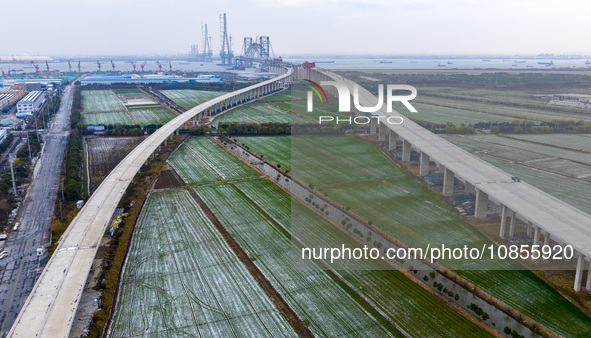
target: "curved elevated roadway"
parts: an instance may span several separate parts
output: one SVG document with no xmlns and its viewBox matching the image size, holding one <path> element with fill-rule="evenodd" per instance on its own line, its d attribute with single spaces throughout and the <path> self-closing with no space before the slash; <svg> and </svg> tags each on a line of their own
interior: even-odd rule
<svg viewBox="0 0 591 338">
<path fill-rule="evenodd" d="M 544 236 L 544 244 L 548 244 L 550 239 L 561 245 L 571 245 L 576 253 L 577 262 L 574 289 L 580 291 L 585 261 L 589 261 L 591 257 L 591 215 L 584 212 L 524 182 L 517 182 L 512 179 L 512 175 L 488 163 L 447 141 L 407 118 L 400 124 L 377 123 L 378 119 L 372 118 L 372 133 L 379 133 L 379 140 L 388 141 L 390 149 L 396 148 L 396 139 L 400 137 L 403 141 L 402 160 L 409 162 L 411 149 L 420 153 L 420 176 L 428 175 L 430 159 L 441 165 L 444 172 L 444 181 L 443 194 L 448 195 L 453 194 L 454 176 L 464 182 L 468 190 L 476 193 L 475 218 L 486 218 L 489 199 L 501 206 L 501 217 L 500 238 L 506 238 L 506 217 L 510 216 L 509 235 L 513 237 L 516 214 L 528 223 L 528 235 L 534 230 L 533 243 L 538 244 L 541 231 Z M 334 81 L 345 85 L 352 94 L 356 83 L 331 72 L 323 70 L 300 70 L 298 75 L 321 83 L 325 88 L 336 94 L 336 89 L 327 82 Z M 376 106 L 377 98 L 363 87 L 359 87 L 359 102 L 363 108 Z M 390 116 L 401 116 L 396 112 L 387 113 L 385 105 L 375 115 L 381 116 L 381 121 L 385 121 Z M 591 274 L 589 272 L 586 283 L 587 290 L 591 290 Z M 351 110 L 360 116 L 365 114 L 356 111 L 352 102 Z"/>
<path fill-rule="evenodd" d="M 225 94 L 199 105 L 180 115 L 156 131 L 130 152 L 104 180 L 72 222 L 62 237 L 57 248 L 26 301 L 9 334 L 10 337 L 68 337 L 85 283 L 100 241 L 119 202 L 133 178 L 152 153 L 171 135 L 183 125 L 194 123 L 198 118 L 266 95 L 287 87 L 291 80 L 292 69 L 287 70 L 285 74 L 240 90 Z"/>
</svg>

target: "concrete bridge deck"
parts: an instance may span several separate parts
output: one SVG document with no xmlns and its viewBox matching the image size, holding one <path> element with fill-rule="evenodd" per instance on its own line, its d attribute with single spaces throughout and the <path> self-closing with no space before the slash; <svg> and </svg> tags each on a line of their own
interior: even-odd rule
<svg viewBox="0 0 591 338">
<path fill-rule="evenodd" d="M 525 220 L 535 229 L 534 244 L 538 244 L 540 229 L 545 235 L 544 243 L 547 244 L 550 238 L 559 244 L 572 246 L 578 255 L 574 289 L 579 291 L 581 285 L 583 262 L 591 259 L 591 216 L 576 208 L 527 183 L 513 181 L 512 175 L 486 162 L 422 127 L 406 117 L 402 124 L 383 123 L 371 129 L 379 134 L 380 140 L 389 140 L 391 144 L 397 137 L 403 139 L 403 161 L 409 161 L 411 148 L 420 153 L 422 176 L 428 173 L 430 159 L 444 167 L 444 194 L 452 194 L 454 176 L 468 184 L 476 192 L 476 218 L 485 218 L 489 200 L 500 205 L 503 211 L 500 237 L 505 238 L 505 217 L 511 210 L 511 228 L 508 235 L 512 236 L 513 232 L 515 213 Z M 335 81 L 345 84 L 352 94 L 355 83 L 336 74 L 323 70 L 307 73 L 314 82 Z M 359 103 L 364 107 L 374 107 L 378 99 L 364 88 L 359 87 Z M 395 111 L 388 113 L 385 106 L 375 114 L 383 117 L 384 122 L 389 116 L 402 116 Z M 591 290 L 591 272 L 586 283 L 587 290 Z M 324 88 L 336 93 L 335 87 L 325 84 Z M 451 192 L 445 189 L 446 182 L 451 185 Z M 354 104 L 350 108 L 355 111 Z M 355 112 L 362 115 L 366 113 Z"/>
<path fill-rule="evenodd" d="M 209 113 L 231 107 L 235 105 L 261 97 L 284 88 L 290 84 L 292 70 L 286 70 L 287 73 L 266 81 L 215 98 L 193 108 L 164 125 L 132 150 L 104 180 L 74 219 L 60 240 L 59 244 L 24 305 L 9 334 L 10 337 L 67 337 L 69 333 L 88 274 L 97 251 L 98 245 L 121 198 L 134 177 L 141 167 L 161 144 L 178 129 L 190 122 Z"/>
</svg>

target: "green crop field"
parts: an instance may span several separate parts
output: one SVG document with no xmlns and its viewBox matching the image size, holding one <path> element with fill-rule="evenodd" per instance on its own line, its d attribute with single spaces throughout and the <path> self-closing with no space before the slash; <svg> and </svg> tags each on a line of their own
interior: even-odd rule
<svg viewBox="0 0 591 338">
<path fill-rule="evenodd" d="M 237 110 L 255 120 L 261 122 L 290 122 L 295 124 L 306 123 L 310 123 L 311 121 L 301 118 L 283 110 L 268 104 L 260 103 L 254 103 L 238 108 Z"/>
<path fill-rule="evenodd" d="M 420 88 L 420 95 L 417 97 L 421 99 L 438 100 L 445 100 L 461 102 L 482 102 L 494 105 L 508 105 L 518 107 L 526 107 L 538 110 L 543 110 L 550 113 L 563 113 L 572 114 L 572 112 L 568 107 L 552 106 L 548 106 L 547 101 L 534 98 L 533 95 L 538 93 L 533 93 L 525 91 L 516 91 L 504 89 L 480 88 L 470 88 L 465 86 L 457 87 L 431 87 L 430 86 Z"/>
<path fill-rule="evenodd" d="M 256 149 L 256 153 L 264 155 L 271 163 L 278 164 L 284 169 L 291 171 L 291 137 L 287 136 L 274 136 L 270 137 L 236 137 L 238 142 L 247 146 L 252 149 Z"/>
<path fill-rule="evenodd" d="M 463 124 L 471 124 L 485 122 L 510 122 L 517 119 L 513 117 L 489 114 L 481 112 L 474 111 L 456 108 L 451 108 L 434 105 L 415 102 L 412 102 L 413 107 L 417 108 L 418 113 L 411 113 L 401 104 L 395 102 L 393 106 L 394 110 L 409 118 L 435 123 L 442 123 L 451 122 L 457 125 Z"/>
<path fill-rule="evenodd" d="M 138 124 L 143 126 L 146 125 L 155 125 L 162 124 L 162 122 L 153 114 L 148 110 L 130 110 L 130 113 L 137 122 Z"/>
<path fill-rule="evenodd" d="M 291 95 L 291 90 L 289 89 L 271 95 L 263 99 L 263 102 L 282 101 L 287 101 L 293 99 Z"/>
<path fill-rule="evenodd" d="M 343 261 L 348 267 L 339 268 L 337 273 L 348 282 L 356 286 L 357 290 L 375 307 L 387 315 L 390 320 L 402 331 L 412 336 L 422 337 L 431 336 L 485 336 L 486 334 L 473 324 L 450 308 L 441 304 L 437 299 L 398 271 L 367 271 L 365 263 L 354 260 Z M 233 184 L 264 212 L 308 246 L 313 247 L 338 247 L 345 243 L 348 247 L 358 247 L 358 244 L 333 225 L 327 222 L 301 203 L 291 199 L 289 195 L 268 180 L 250 180 Z M 282 241 L 289 246 L 289 238 L 285 237 Z"/>
<path fill-rule="evenodd" d="M 432 113 L 443 111 L 451 113 L 451 118 L 442 122 L 462 123 L 466 117 L 470 117 L 469 112 L 473 112 L 475 118 L 483 118 L 483 114 L 490 116 L 489 121 L 495 121 L 500 118 L 506 121 L 518 120 L 541 121 L 549 122 L 553 120 L 577 120 L 591 121 L 591 117 L 587 114 L 582 114 L 566 107 L 554 106 L 549 106 L 546 101 L 533 98 L 531 93 L 514 91 L 468 88 L 462 86 L 461 88 L 451 87 L 425 87 L 419 88 L 419 93 L 413 104 L 423 104 L 428 116 Z M 452 113 L 456 109 L 469 113 L 465 117 L 463 112 L 457 117 Z M 409 117 L 431 121 L 427 118 L 423 119 L 420 115 L 409 115 Z M 399 105 L 400 110 L 403 114 L 407 110 Z M 442 108 L 452 108 L 451 112 Z M 420 114 L 422 110 L 418 108 Z"/>
<path fill-rule="evenodd" d="M 145 93 L 138 89 L 115 89 L 112 91 L 116 94 L 123 94 L 121 95 L 130 94 L 143 94 Z"/>
<path fill-rule="evenodd" d="M 156 102 L 151 103 L 141 100 L 143 101 L 137 102 L 130 102 L 126 104 L 126 108 L 129 110 L 138 109 L 146 110 L 162 108 L 162 107 L 163 106 Z"/>
<path fill-rule="evenodd" d="M 231 111 L 221 115 L 214 122 L 215 127 L 220 122 L 230 122 L 253 123 L 266 123 L 270 122 L 283 123 L 291 123 L 295 124 L 312 123 L 312 121 L 299 117 L 269 104 L 261 103 L 255 103 L 236 108 Z"/>
<path fill-rule="evenodd" d="M 200 158 L 195 154 L 191 148 L 183 144 L 177 148 L 167 161 L 172 165 L 185 181 L 191 184 L 195 184 L 212 182 L 221 181 L 221 177 Z"/>
<path fill-rule="evenodd" d="M 116 112 L 94 113 L 82 113 L 82 123 L 85 125 L 133 125 L 135 124 L 127 112 L 123 111 Z"/>
<path fill-rule="evenodd" d="M 81 90 L 82 97 L 83 109 L 84 112 L 103 112 L 120 111 L 124 110 L 124 108 L 120 101 L 114 93 L 110 90 Z"/>
<path fill-rule="evenodd" d="M 119 299 L 109 336 L 114 337 L 147 336 L 194 337 L 226 337 L 238 334 L 253 337 L 270 337 L 297 336 L 293 330 L 242 263 L 203 213 L 187 190 L 169 190 L 151 194 L 135 229 L 131 249 L 127 259 L 122 279 Z"/>
<path fill-rule="evenodd" d="M 85 125 L 135 125 L 135 123 L 130 116 L 130 113 L 132 115 L 139 125 L 160 125 L 168 122 L 178 115 L 169 110 L 164 108 L 159 109 L 130 109 L 128 113 L 124 111 L 118 112 L 92 113 L 82 113 L 82 123 Z"/>
<path fill-rule="evenodd" d="M 225 94 L 225 92 L 210 91 L 205 91 L 185 89 L 180 89 L 178 90 L 161 90 L 160 92 L 171 100 L 178 105 L 186 109 L 189 109 L 194 107 L 209 100 L 219 96 Z"/>
<path fill-rule="evenodd" d="M 570 134 L 560 134 L 540 135 L 532 134 L 530 135 L 510 135 L 511 138 L 514 138 L 532 142 L 539 143 L 556 147 L 563 147 L 561 148 L 576 150 L 591 153 L 591 135 L 585 134 L 576 135 Z"/>
<path fill-rule="evenodd" d="M 329 116 L 343 118 L 348 118 L 351 114 L 338 111 L 338 102 L 336 98 L 330 98 L 330 102 L 320 102 L 316 95 L 313 97 L 313 110 L 310 112 L 307 111 L 307 96 L 308 88 L 300 87 L 278 94 L 284 94 L 278 97 L 278 102 L 273 102 L 274 96 L 272 96 L 267 100 L 274 105 L 292 112 L 299 115 L 304 116 L 313 121 L 318 123 L 320 116 Z M 323 122 L 326 123 L 334 123 L 334 121 L 330 122 Z"/>
<path fill-rule="evenodd" d="M 478 284 L 493 295 L 522 311 L 551 329 L 567 337 L 585 337 L 591 335 L 591 319 L 529 270 L 519 271 L 513 271 L 475 271 L 463 272 L 464 276 Z"/>
<path fill-rule="evenodd" d="M 306 101 L 295 101 L 290 103 L 274 103 L 278 106 L 284 104 L 283 108 L 288 109 L 293 112 L 307 117 L 313 120 L 318 124 L 320 120 L 320 116 L 329 116 L 335 119 L 332 121 L 326 122 L 327 118 L 323 120 L 323 123 L 336 123 L 336 118 L 347 119 L 351 116 L 347 113 L 339 113 L 336 107 L 315 103 L 311 112 L 308 112 L 307 108 Z"/>
<path fill-rule="evenodd" d="M 214 126 L 217 128 L 217 125 L 221 122 L 225 122 L 248 123 L 259 123 L 246 115 L 241 113 L 236 108 L 223 114 L 215 118 L 215 119 L 212 124 Z"/>
<path fill-rule="evenodd" d="M 300 317 L 306 320 L 314 333 L 323 336 L 346 334 L 384 335 L 385 333 L 370 315 L 325 274 L 317 271 L 297 271 L 303 267 L 294 267 L 290 256 L 291 244 L 289 237 L 282 233 L 278 225 L 291 229 L 291 211 L 295 208 L 296 223 L 307 228 L 296 233 L 306 235 L 304 242 L 314 241 L 314 245 L 322 244 L 326 246 L 347 243 L 354 247 L 359 246 L 352 239 L 300 203 L 291 203 L 290 196 L 268 180 L 257 179 L 233 183 L 235 187 L 225 184 L 210 185 L 194 188 L 251 257 L 256 257 L 255 262 Z M 379 309 L 386 312 L 397 328 L 405 332 L 412 332 L 418 336 L 447 334 L 454 335 L 485 334 L 480 329 L 450 308 L 442 306 L 436 298 L 398 272 L 388 271 L 375 273 L 367 272 L 361 277 L 351 273 L 347 277 L 362 290 L 366 299 L 379 302 Z M 380 286 L 394 287 L 391 291 L 378 290 Z M 360 318 L 355 321 L 347 321 L 346 318 Z M 201 140 L 193 138 L 187 144 Z M 447 325 L 441 326 L 441 320 L 447 321 Z M 231 210 L 241 210 L 238 215 Z M 196 148 L 207 146 L 200 143 Z M 423 312 L 430 309 L 428 316 Z M 272 243 L 272 247 L 268 247 L 267 243 Z"/>
<path fill-rule="evenodd" d="M 150 112 L 155 115 L 158 119 L 164 123 L 168 123 L 171 120 L 178 116 L 178 115 L 171 111 L 171 110 L 164 108 L 160 108 L 162 109 L 150 109 Z"/>
<path fill-rule="evenodd" d="M 314 334 L 323 337 L 346 336 L 388 336 L 388 332 L 402 336 L 399 332 L 389 332 L 370 314 L 324 272 L 320 270 L 314 270 L 313 266 L 295 266 L 291 254 L 291 241 L 277 229 L 276 224 L 260 209 L 232 185 L 224 184 L 196 187 L 196 191 L 250 257 L 255 257 L 254 262 L 290 306 L 308 325 Z M 234 210 L 241 210 L 237 214 Z"/>
<path fill-rule="evenodd" d="M 211 139 L 204 137 L 198 137 L 194 138 L 190 138 L 171 155 L 168 161 L 179 173 L 188 184 L 197 184 L 249 177 L 254 177 L 259 175 L 255 170 L 249 167 L 234 156 L 226 151 Z"/>
<path fill-rule="evenodd" d="M 573 161 L 585 163 L 591 165 L 591 152 L 582 152 L 579 150 L 573 150 L 560 148 L 553 145 L 552 140 L 553 135 L 545 135 L 547 144 L 534 143 L 514 138 L 513 135 L 508 136 L 490 135 L 472 135 L 466 136 L 446 135 L 443 137 L 453 142 L 462 142 L 472 146 L 476 146 L 480 148 L 489 149 L 497 151 L 504 151 L 508 153 L 508 157 L 499 155 L 499 156 L 514 161 L 524 162 L 535 159 L 550 157 L 557 157 Z M 581 141 L 582 147 L 588 147 L 588 143 L 586 144 L 585 136 Z M 532 153 L 528 156 L 527 157 L 527 153 Z"/>
<path fill-rule="evenodd" d="M 465 101 L 456 101 L 439 98 L 422 98 L 412 105 L 419 111 L 415 114 L 410 114 L 402 104 L 396 103 L 394 109 L 412 118 L 422 119 L 422 113 L 431 113 L 443 118 L 446 114 L 451 118 L 441 122 L 452 122 L 456 124 L 464 122 L 460 117 L 465 118 L 474 118 L 479 120 L 475 122 L 485 122 L 489 121 L 494 122 L 501 121 L 510 122 L 516 120 L 525 120 L 537 122 L 550 122 L 554 120 L 581 120 L 590 121 L 591 117 L 579 114 L 573 114 L 557 111 L 551 111 L 538 109 L 514 107 L 506 105 L 491 104 Z"/>
<path fill-rule="evenodd" d="M 400 175 L 400 170 L 393 166 L 391 178 L 385 180 L 377 179 L 375 175 L 383 171 L 387 166 L 382 167 L 371 161 L 372 156 L 377 162 L 387 159 L 377 149 L 370 146 L 362 148 L 366 160 L 358 160 L 359 152 L 355 151 L 355 142 L 361 146 L 364 142 L 352 136 L 306 136 L 300 142 L 299 137 L 292 138 L 292 156 L 291 160 L 292 174 L 306 182 L 315 184 L 321 192 L 326 192 L 330 197 L 381 228 L 394 235 L 400 240 L 409 244 L 423 246 L 427 243 L 444 243 L 450 246 L 465 244 L 471 246 L 490 242 L 469 224 L 462 221 L 429 200 L 433 197 L 424 189 L 415 189 L 409 182 L 414 179 L 407 175 Z M 534 275 L 517 271 L 491 271 L 490 274 L 497 274 L 502 278 L 514 281 L 487 290 L 511 305 L 535 318 L 539 318 L 544 324 L 565 335 L 577 335 L 591 330 L 591 320 L 544 282 Z M 481 271 L 463 271 L 463 276 L 480 285 L 484 285 Z M 527 293 L 546 295 L 544 301 L 526 300 Z M 551 312 L 544 310 L 546 305 L 552 303 L 561 305 Z M 506 298 L 505 294 L 520 293 L 521 297 Z M 256 148 L 256 142 L 247 141 L 256 152 L 263 152 Z M 364 175 L 374 179 L 359 180 Z M 338 138 L 350 138 L 346 141 L 339 141 Z M 365 162 L 373 164 L 364 167 Z M 263 153 L 266 158 L 272 155 Z M 564 325 L 566 317 L 569 324 Z"/>
</svg>

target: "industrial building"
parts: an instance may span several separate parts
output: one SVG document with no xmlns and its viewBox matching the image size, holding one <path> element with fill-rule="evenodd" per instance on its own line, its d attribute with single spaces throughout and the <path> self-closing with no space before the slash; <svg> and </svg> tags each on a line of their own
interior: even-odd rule
<svg viewBox="0 0 591 338">
<path fill-rule="evenodd" d="M 16 84 L 30 84 L 35 83 L 47 85 L 53 83 L 60 85 L 63 84 L 64 80 L 59 78 L 32 78 L 30 79 L 5 79 L 2 83 L 4 87 L 8 87 L 13 85 Z"/>
<path fill-rule="evenodd" d="M 8 103 L 10 104 L 14 104 L 20 99 L 25 96 L 26 92 L 26 85 L 24 84 L 13 84 L 13 85 L 5 87 L 0 87 L 0 96 L 5 94 L 7 99 L 8 97 Z"/>
<path fill-rule="evenodd" d="M 36 113 L 39 108 L 45 100 L 45 96 L 44 92 L 40 91 L 33 91 L 26 95 L 22 100 L 17 103 L 17 110 L 16 117 L 19 118 L 31 116 Z"/>
<path fill-rule="evenodd" d="M 4 141 L 7 137 L 8 133 L 6 129 L 0 129 L 0 143 Z"/>
<path fill-rule="evenodd" d="M 2 111 L 8 108 L 10 104 L 9 101 L 9 99 L 15 94 L 4 94 L 0 93 L 0 111 Z"/>
<path fill-rule="evenodd" d="M 201 75 L 197 77 L 189 78 L 185 77 L 165 76 L 156 75 L 156 76 L 141 76 L 134 74 L 130 75 L 120 76 L 90 76 L 81 80 L 81 85 L 95 85 L 100 84 L 104 85 L 119 84 L 141 84 L 164 83 L 222 83 L 220 77 L 213 75 Z"/>
</svg>

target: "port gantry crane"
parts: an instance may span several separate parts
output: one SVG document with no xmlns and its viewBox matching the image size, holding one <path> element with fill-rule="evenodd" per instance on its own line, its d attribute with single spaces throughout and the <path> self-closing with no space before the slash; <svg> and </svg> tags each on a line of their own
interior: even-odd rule
<svg viewBox="0 0 591 338">
<path fill-rule="evenodd" d="M 39 66 L 33 61 L 31 61 L 30 63 L 35 69 L 37 74 L 38 72 L 39 74 Z"/>
<path fill-rule="evenodd" d="M 100 64 L 99 60 L 97 60 L 98 70 L 100 73 L 101 69 L 101 62 Z"/>
</svg>

